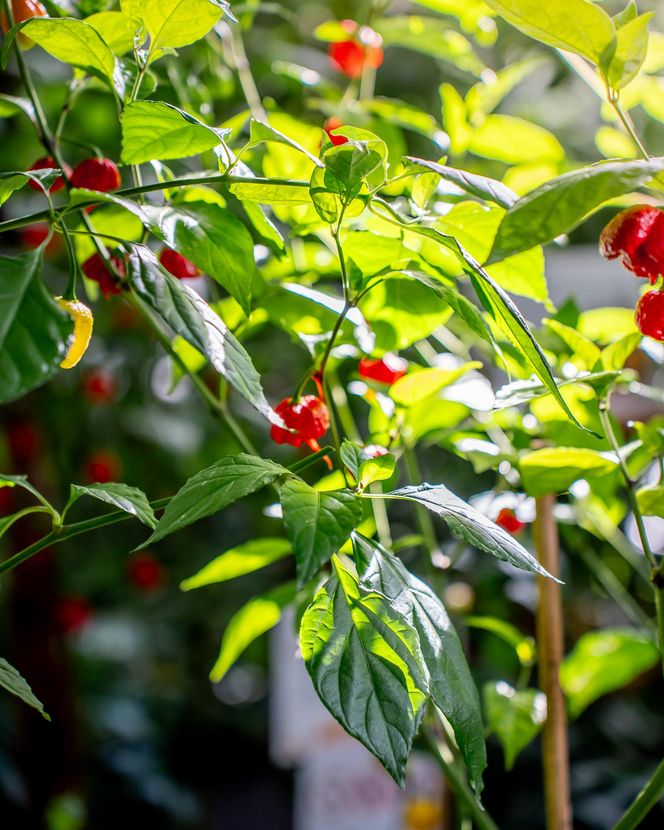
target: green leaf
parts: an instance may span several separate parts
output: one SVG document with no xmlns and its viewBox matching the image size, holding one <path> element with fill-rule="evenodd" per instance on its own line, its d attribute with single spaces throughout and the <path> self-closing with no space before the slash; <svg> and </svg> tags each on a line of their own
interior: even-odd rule
<svg viewBox="0 0 664 830">
<path fill-rule="evenodd" d="M 456 739 L 469 771 L 472 786 L 478 794 L 482 788 L 482 773 L 486 766 L 486 754 L 479 696 L 458 636 L 441 601 L 427 585 L 409 572 L 399 559 L 378 544 L 355 532 L 353 536 L 354 547 L 362 549 L 362 556 L 370 562 L 361 580 L 361 584 L 386 596 L 397 611 L 417 632 L 424 661 L 430 674 L 429 687 L 433 701 L 444 714 L 454 729 Z"/>
<path fill-rule="evenodd" d="M 283 609 L 295 598 L 295 587 L 292 582 L 276 587 L 259 596 L 254 597 L 231 618 L 226 627 L 222 640 L 219 655 L 210 673 L 210 680 L 215 683 L 220 682 L 232 666 L 251 643 L 275 626 L 281 618 Z"/>
<path fill-rule="evenodd" d="M 258 538 L 228 550 L 211 561 L 195 574 L 189 578 L 181 582 L 180 587 L 184 591 L 222 582 L 257 571 L 289 555 L 292 551 L 291 543 L 282 538 Z"/>
<path fill-rule="evenodd" d="M 254 181 L 248 178 L 242 182 L 234 181 L 229 184 L 229 191 L 240 200 L 254 201 L 266 205 L 272 204 L 277 205 L 285 204 L 304 205 L 311 204 L 309 193 L 309 182 L 297 184 L 293 184 L 282 182 L 270 182 L 264 179 L 258 178 Z"/>
<path fill-rule="evenodd" d="M 608 371 L 622 370 L 627 360 L 640 344 L 642 337 L 641 332 L 635 332 L 630 334 L 625 335 L 604 348 L 601 353 L 598 369 L 602 369 Z"/>
<path fill-rule="evenodd" d="M 546 719 L 547 709 L 546 696 L 540 691 L 530 688 L 517 690 L 503 681 L 485 683 L 483 690 L 484 705 L 489 728 L 496 733 L 504 752 L 506 769 L 511 770 L 518 755 L 539 733 Z"/>
<path fill-rule="evenodd" d="M 493 202 L 507 209 L 518 199 L 517 195 L 508 187 L 496 180 L 483 176 L 414 157 L 406 157 L 406 160 L 416 167 L 426 169 L 436 174 L 442 179 L 455 185 L 463 191 L 486 201 Z"/>
<path fill-rule="evenodd" d="M 590 449 L 555 447 L 532 451 L 521 457 L 519 464 L 523 485 L 529 495 L 536 497 L 548 494 L 564 492 L 576 481 L 582 478 L 595 478 L 607 475 L 615 471 L 618 466 L 617 460 Z"/>
<path fill-rule="evenodd" d="M 124 54 L 132 49 L 134 41 L 134 30 L 129 20 L 122 12 L 114 11 L 103 11 L 91 15 L 85 18 L 85 23 L 94 28 L 109 47 L 117 55 Z"/>
<path fill-rule="evenodd" d="M 57 18 L 33 17 L 22 28 L 22 32 L 52 56 L 58 60 L 71 65 L 107 82 L 113 87 L 120 78 L 119 70 L 113 52 L 94 28 L 83 21 L 71 18 Z"/>
<path fill-rule="evenodd" d="M 359 478 L 358 485 L 360 490 L 364 490 L 370 485 L 375 482 L 383 481 L 391 478 L 395 471 L 396 461 L 395 457 L 388 453 L 374 458 L 369 458 L 362 463 L 359 470 Z"/>
<path fill-rule="evenodd" d="M 508 164 L 518 164 L 542 161 L 561 162 L 564 158 L 566 152 L 556 137 L 549 131 L 538 125 L 514 116 L 499 114 L 490 114 L 474 132 L 468 146 L 468 150 L 476 155 Z"/>
<path fill-rule="evenodd" d="M 615 28 L 609 14 L 589 0 L 555 0 L 555 2 L 541 2 L 541 0 L 484 0 L 487 4 L 511 24 L 529 36 L 550 46 L 576 53 L 597 63 L 606 50 L 611 48 L 615 34 Z"/>
<path fill-rule="evenodd" d="M 601 61 L 601 67 L 610 87 L 616 90 L 622 89 L 635 79 L 641 69 L 646 58 L 648 46 L 648 25 L 655 12 L 648 12 L 632 19 L 618 28 L 616 35 L 616 47 L 614 53 L 608 52 L 609 59 Z"/>
<path fill-rule="evenodd" d="M 200 352 L 206 355 L 214 367 L 228 382 L 241 395 L 270 422 L 280 426 L 284 423 L 268 403 L 261 385 L 261 379 L 245 349 L 211 307 L 193 290 L 165 270 L 148 248 L 135 246 L 129 257 L 128 279 L 130 283 L 140 298 L 162 317 L 172 329 Z"/>
<path fill-rule="evenodd" d="M 251 235 L 245 226 L 230 211 L 215 204 L 196 202 L 174 207 L 145 207 L 144 211 L 148 217 L 152 231 L 174 249 L 196 264 L 199 269 L 220 283 L 240 305 L 247 316 L 251 311 L 252 285 L 256 269 Z"/>
<path fill-rule="evenodd" d="M 285 482 L 281 488 L 281 501 L 286 532 L 293 546 L 299 586 L 303 585 L 314 577 L 333 554 L 344 545 L 353 529 L 360 523 L 362 516 L 362 506 L 358 498 L 349 491 L 320 492 L 315 490 L 300 479 L 293 478 Z"/>
<path fill-rule="evenodd" d="M 390 397 L 398 404 L 405 407 L 410 407 L 421 403 L 425 400 L 436 395 L 445 388 L 453 384 L 471 370 L 481 368 L 482 364 L 477 361 L 472 361 L 462 365 L 455 369 L 429 368 L 411 372 L 398 380 L 390 387 Z"/>
<path fill-rule="evenodd" d="M 486 516 L 456 496 L 443 485 L 422 484 L 406 486 L 385 495 L 385 499 L 396 499 L 410 501 L 422 505 L 443 519 L 456 537 L 467 541 L 474 547 L 518 568 L 554 579 L 525 548 L 510 534 L 498 526 Z"/>
<path fill-rule="evenodd" d="M 636 493 L 638 504 L 641 511 L 644 515 L 657 516 L 664 519 L 664 486 L 653 486 L 641 487 Z"/>
<path fill-rule="evenodd" d="M 102 484 L 79 485 L 71 484 L 67 509 L 82 496 L 89 496 L 112 505 L 118 509 L 133 515 L 153 530 L 157 525 L 157 520 L 145 494 L 137 488 L 121 483 L 106 483 Z"/>
<path fill-rule="evenodd" d="M 648 161 L 639 160 L 625 161 L 605 161 L 564 174 L 533 190 L 516 202 L 507 212 L 500 225 L 491 256 L 493 261 L 553 240 L 559 235 L 569 232 L 587 216 L 609 200 L 632 192 L 664 169 L 664 158 L 656 158 Z"/>
<path fill-rule="evenodd" d="M 577 642 L 573 650 L 563 661 L 560 671 L 560 683 L 567 698 L 571 716 L 576 717 L 591 703 L 606 694 L 627 685 L 644 672 L 656 665 L 659 659 L 658 649 L 650 632 L 627 628 L 611 628 L 584 634 Z"/>
<path fill-rule="evenodd" d="M 543 322 L 546 327 L 557 335 L 565 344 L 571 352 L 575 362 L 580 362 L 583 368 L 588 370 L 592 369 L 600 358 L 601 353 L 598 347 L 589 339 L 578 332 L 576 328 L 565 325 L 554 319 L 545 319 Z"/>
<path fill-rule="evenodd" d="M 281 476 L 289 474 L 288 470 L 272 461 L 245 454 L 241 454 L 224 458 L 190 478 L 169 503 L 155 531 L 141 547 L 143 548 L 201 519 L 214 514 L 238 500 L 254 492 L 271 483 Z"/>
<path fill-rule="evenodd" d="M 429 17 L 410 15 L 384 17 L 376 21 L 374 27 L 383 38 L 385 47 L 397 46 L 425 54 L 440 60 L 452 63 L 455 67 L 478 77 L 486 67 L 476 54 L 467 38 L 449 26 L 446 22 Z"/>
<path fill-rule="evenodd" d="M 60 174 L 60 170 L 48 168 L 50 169 L 37 170 L 26 172 L 21 171 L 0 173 L 0 206 L 4 204 L 14 192 L 22 187 L 31 180 L 41 182 L 46 190 Z"/>
<path fill-rule="evenodd" d="M 0 255 L 0 403 L 6 403 L 20 397 L 32 389 L 44 383 L 60 371 L 60 363 L 67 353 L 69 339 L 73 331 L 73 324 L 70 316 L 57 305 L 43 283 L 40 275 L 42 263 L 43 247 L 13 258 Z"/>
<path fill-rule="evenodd" d="M 195 155 L 215 147 L 222 143 L 227 131 L 214 129 L 177 107 L 161 101 L 136 101 L 128 103 L 121 118 L 122 136 L 122 161 L 127 164 L 136 164 L 156 160 L 177 159 Z"/>
<path fill-rule="evenodd" d="M 46 720 L 50 721 L 50 716 L 44 711 L 44 707 L 34 694 L 26 681 L 15 668 L 4 659 L 0 657 L 0 686 L 12 694 L 20 698 L 23 702 L 39 711 Z"/>
<path fill-rule="evenodd" d="M 404 617 L 379 593 L 361 588 L 355 576 L 335 557 L 332 561 L 333 575 L 317 594 L 303 616 L 300 634 L 300 642 L 305 664 L 320 699 L 347 732 L 356 738 L 377 757 L 400 786 L 404 786 L 406 765 L 428 690 L 428 680 L 417 633 Z"/>
<path fill-rule="evenodd" d="M 533 377 L 527 380 L 514 382 L 506 385 L 497 390 L 494 409 L 502 409 L 527 403 L 546 396 L 550 394 L 549 389 L 543 385 L 539 379 Z M 560 379 L 557 384 L 559 389 L 580 384 L 586 384 L 594 388 L 610 385 L 622 374 L 618 371 L 605 371 L 607 372 L 581 373 L 578 377 L 564 380 Z"/>
<path fill-rule="evenodd" d="M 205 36 L 219 20 L 222 14 L 221 6 L 206 0 L 145 0 L 134 4 L 150 37 L 150 54 L 153 59 L 159 56 L 162 49 L 169 48 L 179 48 L 193 43 Z M 125 5 L 123 1 L 122 7 L 124 12 Z"/>
<path fill-rule="evenodd" d="M 377 136 L 366 130 L 350 126 L 344 128 L 344 134 L 349 140 L 346 144 L 329 147 L 322 157 L 327 171 L 331 176 L 325 175 L 325 182 L 331 191 L 340 193 L 348 203 L 359 192 L 359 188 L 364 181 L 378 171 L 383 181 L 388 152 L 385 143 Z"/>
<path fill-rule="evenodd" d="M 318 156 L 316 156 L 296 141 L 268 124 L 252 118 L 250 122 L 250 140 L 244 149 L 248 149 L 267 142 L 274 142 L 283 144 L 292 148 L 303 154 L 317 167 L 324 168 L 324 164 Z"/>
</svg>

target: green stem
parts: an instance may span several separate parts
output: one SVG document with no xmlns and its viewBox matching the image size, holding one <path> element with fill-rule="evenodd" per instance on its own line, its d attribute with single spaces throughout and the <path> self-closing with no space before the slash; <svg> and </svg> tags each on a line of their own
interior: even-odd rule
<svg viewBox="0 0 664 830">
<path fill-rule="evenodd" d="M 639 827 L 647 815 L 664 795 L 664 761 L 662 761 L 630 807 L 614 827 L 613 830 L 634 830 Z"/>
<path fill-rule="evenodd" d="M 637 133 L 633 122 L 629 114 L 624 111 L 620 103 L 617 92 L 609 89 L 608 96 L 608 100 L 630 138 L 645 161 L 650 160 L 650 156 L 643 143 Z"/>
<path fill-rule="evenodd" d="M 65 525 L 55 529 L 41 539 L 11 557 L 0 564 L 0 574 L 9 571 L 41 551 L 50 546 L 61 543 L 78 535 L 125 521 L 136 517 L 131 514 L 121 511 L 112 513 L 69 525 Z M 152 508 L 156 510 L 166 507 L 171 499 L 165 498 L 150 503 Z"/>
<path fill-rule="evenodd" d="M 168 181 L 147 183 L 137 187 L 130 187 L 115 191 L 113 195 L 120 198 L 127 198 L 151 192 L 157 192 L 169 189 L 206 184 L 216 184 L 228 187 L 238 184 L 247 184 L 277 186 L 290 186 L 308 190 L 310 183 L 305 181 L 282 178 L 250 177 L 225 174 L 218 174 L 187 176 Z M 44 210 L 29 215 L 0 222 L 0 232 L 15 230 L 33 223 L 47 221 L 50 217 L 50 211 Z M 83 202 L 76 206 L 76 210 L 95 205 L 103 201 L 92 196 L 89 201 Z M 64 208 L 65 213 L 69 209 L 66 204 Z"/>
<path fill-rule="evenodd" d="M 424 727 L 423 736 L 429 747 L 434 758 L 442 769 L 446 781 L 457 797 L 467 808 L 475 823 L 478 830 L 498 830 L 497 826 L 478 801 L 455 762 L 454 756 L 450 747 L 441 741 L 431 728 Z"/>
</svg>

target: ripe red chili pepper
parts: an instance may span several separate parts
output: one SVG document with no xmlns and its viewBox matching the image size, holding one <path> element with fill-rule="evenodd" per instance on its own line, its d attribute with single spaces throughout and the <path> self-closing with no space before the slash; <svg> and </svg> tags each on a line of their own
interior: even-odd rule
<svg viewBox="0 0 664 830">
<path fill-rule="evenodd" d="M 130 560 L 128 567 L 130 580 L 139 591 L 146 593 L 157 590 L 163 586 L 165 582 L 165 570 L 161 563 L 149 552 L 145 552 L 134 555 Z"/>
<path fill-rule="evenodd" d="M 523 530 L 526 526 L 526 523 L 520 521 L 513 510 L 508 508 L 504 508 L 500 510 L 495 521 L 497 525 L 512 534 L 517 534 Z"/>
<path fill-rule="evenodd" d="M 85 476 L 87 481 L 91 483 L 98 483 L 103 484 L 119 480 L 121 476 L 121 467 L 120 462 L 116 454 L 109 450 L 99 450 L 89 455 L 85 468 Z"/>
<path fill-rule="evenodd" d="M 307 395 L 294 402 L 292 398 L 283 399 L 274 409 L 280 415 L 286 426 L 298 431 L 294 433 L 273 424 L 271 428 L 271 437 L 277 444 L 289 444 L 295 447 L 305 444 L 315 451 L 319 449 L 317 439 L 323 436 L 329 428 L 330 424 L 329 411 L 324 401 L 316 395 Z"/>
<path fill-rule="evenodd" d="M 663 343 L 664 341 L 664 291 L 660 290 L 650 290 L 643 294 L 639 300 L 636 307 L 635 316 L 636 325 L 641 333 Z"/>
<path fill-rule="evenodd" d="M 659 276 L 664 270 L 664 213 L 659 208 L 648 205 L 637 205 L 620 212 L 604 229 L 600 237 L 600 254 L 608 259 L 620 258 L 622 264 L 637 276 L 647 278 L 654 284 Z"/>
<path fill-rule="evenodd" d="M 57 620 L 60 628 L 63 633 L 73 632 L 81 628 L 90 620 L 93 615 L 93 609 L 90 603 L 86 599 L 75 596 L 69 596 L 61 599 L 58 604 L 57 611 Z"/>
<path fill-rule="evenodd" d="M 118 189 L 121 184 L 121 174 L 116 164 L 111 159 L 93 157 L 82 161 L 75 167 L 70 179 L 72 186 L 78 188 L 84 188 L 104 192 L 108 192 Z"/>
<path fill-rule="evenodd" d="M 58 165 L 53 158 L 49 156 L 45 156 L 35 161 L 33 165 L 29 168 L 32 171 L 53 168 L 57 169 Z M 48 190 L 49 193 L 53 193 L 62 189 L 65 184 L 63 176 L 58 176 Z M 44 189 L 40 183 L 34 180 L 30 179 L 27 184 L 31 189 L 37 192 L 42 192 Z M 65 164 L 64 171 L 67 176 L 71 176 L 71 168 Z"/>
<path fill-rule="evenodd" d="M 329 139 L 334 146 L 340 146 L 348 142 L 349 140 L 345 135 L 334 135 L 332 131 L 335 131 L 339 129 L 343 126 L 343 122 L 338 117 L 330 117 L 324 124 L 324 129 Z"/>
<path fill-rule="evenodd" d="M 351 37 L 347 39 L 330 44 L 329 55 L 333 66 L 351 79 L 359 78 L 363 72 L 365 64 L 373 68 L 379 68 L 383 60 L 382 37 L 367 26 L 359 28 L 356 22 L 351 20 L 344 20 L 341 24 L 343 28 Z"/>
<path fill-rule="evenodd" d="M 99 369 L 88 373 L 83 380 L 83 388 L 84 394 L 88 402 L 94 405 L 102 405 L 111 403 L 117 398 L 117 385 L 115 377 L 112 372 L 104 369 Z"/>
<path fill-rule="evenodd" d="M 387 354 L 384 358 L 380 359 L 362 358 L 359 363 L 358 370 L 361 377 L 388 385 L 393 384 L 407 373 L 408 363 L 404 359 L 392 354 Z"/>
<path fill-rule="evenodd" d="M 160 252 L 159 260 L 163 267 L 173 275 L 179 279 L 185 279 L 198 277 L 202 273 L 196 265 L 176 251 L 167 247 Z"/>
<path fill-rule="evenodd" d="M 49 234 L 49 224 L 45 222 L 43 223 L 34 223 L 21 228 L 19 232 L 19 237 L 21 245 L 27 249 L 34 249 L 39 247 L 47 238 Z M 54 255 L 61 251 L 63 246 L 61 237 L 57 234 L 53 234 L 45 250 L 47 255 Z"/>
<path fill-rule="evenodd" d="M 87 278 L 98 283 L 103 296 L 107 299 L 112 295 L 117 295 L 121 293 L 121 289 L 115 277 L 108 268 L 106 264 L 98 252 L 87 259 L 81 267 Z M 120 275 L 124 276 L 126 272 L 124 260 L 116 255 L 112 255 L 110 259 L 113 265 Z"/>
</svg>

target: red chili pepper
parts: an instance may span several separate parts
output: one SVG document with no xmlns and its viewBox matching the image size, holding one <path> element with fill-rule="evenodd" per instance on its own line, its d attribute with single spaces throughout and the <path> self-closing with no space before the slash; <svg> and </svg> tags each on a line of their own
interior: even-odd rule
<svg viewBox="0 0 664 830">
<path fill-rule="evenodd" d="M 107 299 L 112 295 L 117 295 L 121 293 L 121 289 L 117 282 L 115 275 L 111 273 L 106 264 L 99 253 L 94 254 L 83 263 L 82 269 L 87 278 L 97 283 L 104 297 Z M 124 276 L 126 272 L 124 260 L 116 255 L 112 255 L 110 259 L 113 265 L 120 275 Z"/>
<path fill-rule="evenodd" d="M 275 425 L 271 426 L 271 437 L 277 444 L 289 444 L 295 447 L 305 444 L 315 451 L 320 449 L 317 440 L 326 433 L 330 425 L 329 411 L 324 401 L 316 395 L 307 395 L 294 402 L 292 398 L 287 398 L 283 400 L 275 407 L 275 411 L 280 415 L 286 425 L 297 432 L 292 432 Z"/>
<path fill-rule="evenodd" d="M 602 232 L 600 239 L 600 254 L 608 259 L 620 258 L 622 264 L 637 276 L 650 279 L 653 284 L 664 269 L 664 213 L 658 208 L 648 205 L 637 205 L 624 210 L 612 219 Z"/>
<path fill-rule="evenodd" d="M 388 385 L 393 384 L 407 373 L 408 364 L 406 360 L 395 355 L 389 354 L 381 359 L 362 358 L 359 363 L 358 370 L 361 377 Z"/>
<path fill-rule="evenodd" d="M 20 242 L 23 247 L 27 249 L 34 249 L 39 247 L 47 238 L 49 234 L 49 224 L 45 222 L 43 223 L 34 223 L 21 228 L 19 232 Z M 54 233 L 46 247 L 46 255 L 54 255 L 62 250 L 62 241 L 60 236 Z"/>
<path fill-rule="evenodd" d="M 87 481 L 91 483 L 98 483 L 103 484 L 119 480 L 121 477 L 121 465 L 119 459 L 116 454 L 109 450 L 98 450 L 90 455 L 85 466 L 85 476 Z"/>
<path fill-rule="evenodd" d="M 526 526 L 526 523 L 520 521 L 513 510 L 508 508 L 504 508 L 500 510 L 495 521 L 497 525 L 512 534 L 517 534 L 523 530 Z"/>
<path fill-rule="evenodd" d="M 176 251 L 170 248 L 165 248 L 160 253 L 159 260 L 163 267 L 173 275 L 179 279 L 186 279 L 198 277 L 202 273 L 196 265 Z"/>
<path fill-rule="evenodd" d="M 641 333 L 663 343 L 664 341 L 664 291 L 660 290 L 650 290 L 643 294 L 639 300 L 636 307 L 635 316 L 636 325 Z"/>
<path fill-rule="evenodd" d="M 121 174 L 116 164 L 111 159 L 93 157 L 82 161 L 75 167 L 70 179 L 72 186 L 78 188 L 84 188 L 104 192 L 108 192 L 118 189 L 121 184 Z"/>
<path fill-rule="evenodd" d="M 161 563 L 149 552 L 144 552 L 135 555 L 130 559 L 128 569 L 130 579 L 138 590 L 145 593 L 157 590 L 165 584 L 165 570 Z"/>
<path fill-rule="evenodd" d="M 58 169 L 58 165 L 52 157 L 47 156 L 39 159 L 30 167 L 30 171 L 33 171 L 52 168 Z M 64 187 L 65 183 L 63 176 L 58 176 L 53 183 L 48 189 L 49 193 L 53 193 L 59 191 Z M 34 180 L 30 179 L 27 184 L 31 189 L 37 192 L 42 192 L 44 189 L 40 183 Z M 67 177 L 71 176 L 71 169 L 66 164 L 64 170 Z"/>
<path fill-rule="evenodd" d="M 115 377 L 110 370 L 100 369 L 87 373 L 83 380 L 83 388 L 84 394 L 88 402 L 94 405 L 102 405 L 111 403 L 117 398 L 117 385 Z"/>
<path fill-rule="evenodd" d="M 334 67 L 351 79 L 359 78 L 363 73 L 365 64 L 373 68 L 379 68 L 383 61 L 382 37 L 367 26 L 359 28 L 357 22 L 350 20 L 343 20 L 341 25 L 351 38 L 330 44 L 329 55 Z"/>
<path fill-rule="evenodd" d="M 60 628 L 63 633 L 72 632 L 81 628 L 90 620 L 93 615 L 93 609 L 90 603 L 86 599 L 74 596 L 62 598 L 58 604 L 57 611 L 57 620 Z"/>
<path fill-rule="evenodd" d="M 45 6 L 38 0 L 12 0 L 12 16 L 15 24 L 28 20 L 34 17 L 48 17 L 48 12 Z M 17 38 L 22 49 L 28 49 L 35 45 L 33 41 L 20 31 Z M 5 34 L 9 31 L 9 22 L 7 16 L 4 11 L 0 13 L 0 27 Z"/>
<path fill-rule="evenodd" d="M 349 140 L 345 135 L 335 135 L 332 131 L 338 130 L 343 127 L 343 123 L 338 117 L 330 117 L 324 124 L 324 129 L 329 139 L 334 146 L 340 146 L 348 142 Z"/>
</svg>

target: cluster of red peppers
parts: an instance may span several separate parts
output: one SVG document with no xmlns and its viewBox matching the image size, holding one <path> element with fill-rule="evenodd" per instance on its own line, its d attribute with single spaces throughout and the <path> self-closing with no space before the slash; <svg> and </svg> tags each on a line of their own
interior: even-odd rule
<svg viewBox="0 0 664 830">
<path fill-rule="evenodd" d="M 622 211 L 604 228 L 600 238 L 600 253 L 607 259 L 619 259 L 622 265 L 638 277 L 648 279 L 654 287 L 664 274 L 664 211 L 651 205 L 637 205 Z M 661 283 L 658 287 L 643 294 L 637 304 L 635 314 L 636 324 L 640 332 L 660 342 L 664 342 L 664 289 Z"/>
</svg>

